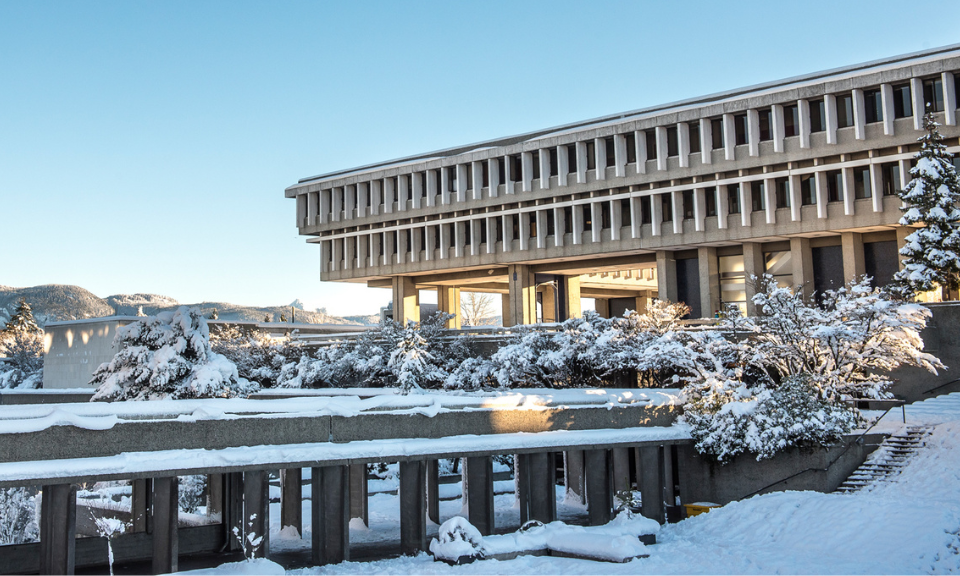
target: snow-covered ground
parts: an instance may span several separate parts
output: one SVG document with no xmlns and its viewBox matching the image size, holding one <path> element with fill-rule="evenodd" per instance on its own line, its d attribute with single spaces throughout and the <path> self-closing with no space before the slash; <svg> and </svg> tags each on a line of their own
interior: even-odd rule
<svg viewBox="0 0 960 576">
<path fill-rule="evenodd" d="M 753 497 L 662 528 L 656 545 L 646 548 L 650 556 L 619 565 L 554 557 L 522 557 L 509 561 L 486 560 L 454 568 L 432 560 L 428 554 L 366 563 L 349 562 L 337 565 L 291 570 L 286 574 L 553 574 L 732 573 L 755 574 L 784 573 L 816 574 L 869 573 L 960 573 L 960 394 L 952 394 L 907 407 L 908 423 L 937 423 L 926 443 L 895 479 L 852 494 L 824 494 L 813 492 L 782 492 Z M 371 528 L 352 527 L 351 542 L 368 542 L 375 538 L 399 538 L 397 517 L 399 506 L 395 496 L 380 493 L 370 499 Z M 268 561 L 227 565 L 193 574 L 284 574 L 282 567 Z M 516 524 L 518 513 L 512 493 L 496 496 L 498 525 Z M 296 540 L 273 535 L 272 550 L 304 546 L 310 540 Z M 442 521 L 459 512 L 459 500 L 442 502 Z M 901 415 L 890 413 L 883 426 L 893 429 Z M 560 503 L 561 518 L 577 511 Z"/>
</svg>

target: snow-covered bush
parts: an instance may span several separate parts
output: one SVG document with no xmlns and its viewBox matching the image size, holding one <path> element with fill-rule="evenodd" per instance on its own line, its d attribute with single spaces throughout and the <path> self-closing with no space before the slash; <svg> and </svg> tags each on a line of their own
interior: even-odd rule
<svg viewBox="0 0 960 576">
<path fill-rule="evenodd" d="M 31 308 L 25 299 L 21 298 L 13 315 L 0 333 L 0 357 L 5 357 L 6 361 L 0 364 L 0 389 L 9 388 L 39 388 L 43 378 L 43 333 L 34 319 Z"/>
<path fill-rule="evenodd" d="M 21 487 L 14 488 L 0 488 L 0 545 L 29 543 L 37 541 L 39 537 L 39 532 L 35 491 Z"/>
<path fill-rule="evenodd" d="M 275 387 L 285 365 L 298 361 L 302 354 L 302 348 L 292 334 L 279 338 L 274 338 L 259 330 L 245 330 L 235 325 L 215 326 L 210 333 L 210 344 L 213 352 L 221 354 L 236 365 L 239 377 L 258 384 L 264 388 Z"/>
<path fill-rule="evenodd" d="M 432 539 L 429 547 L 432 555 L 436 558 L 454 564 L 465 563 L 484 556 L 483 543 L 483 538 L 480 532 L 462 516 L 454 516 L 442 524 L 439 528 L 437 538 Z"/>
<path fill-rule="evenodd" d="M 171 398 L 232 397 L 248 393 L 256 388 L 255 384 L 239 379 L 236 366 L 225 357 L 212 351 L 210 347 L 208 324 L 198 309 L 182 307 L 175 311 L 159 313 L 118 329 L 114 341 L 117 353 L 109 363 L 101 364 L 94 373 L 91 383 L 98 386 L 92 400 L 147 400 Z"/>
<path fill-rule="evenodd" d="M 189 513 L 196 513 L 199 508 L 206 505 L 207 475 L 189 475 L 179 477 L 179 484 L 178 499 L 179 509 Z"/>
</svg>

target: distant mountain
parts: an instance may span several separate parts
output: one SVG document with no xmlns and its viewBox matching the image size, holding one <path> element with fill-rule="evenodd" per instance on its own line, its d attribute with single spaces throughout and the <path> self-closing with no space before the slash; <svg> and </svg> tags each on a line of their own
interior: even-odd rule
<svg viewBox="0 0 960 576">
<path fill-rule="evenodd" d="M 101 298 L 80 287 L 67 285 L 45 285 L 26 288 L 16 288 L 0 286 L 0 327 L 7 321 L 15 309 L 20 298 L 25 297 L 40 325 L 50 321 L 61 321 L 117 315 L 134 316 L 141 306 L 144 314 L 153 315 L 160 311 L 176 309 L 181 303 L 167 296 L 151 294 L 119 294 Z M 283 315 L 287 320 L 299 323 L 356 324 L 376 324 L 379 320 L 378 315 L 341 317 L 299 309 L 293 310 L 299 299 L 291 306 L 268 306 L 262 307 L 244 306 L 221 302 L 205 302 L 197 304 L 182 304 L 199 307 L 207 318 L 216 308 L 220 320 L 253 321 L 263 321 L 268 314 L 272 321 L 280 321 Z"/>
<path fill-rule="evenodd" d="M 306 310 L 302 301 L 298 299 L 295 299 L 289 306 L 293 308 L 295 308 L 299 310 Z"/>
</svg>

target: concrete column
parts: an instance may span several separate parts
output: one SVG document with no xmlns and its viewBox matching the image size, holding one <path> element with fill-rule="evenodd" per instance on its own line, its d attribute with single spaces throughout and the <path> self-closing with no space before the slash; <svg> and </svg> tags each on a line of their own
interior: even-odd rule
<svg viewBox="0 0 960 576">
<path fill-rule="evenodd" d="M 439 224 L 440 236 L 440 259 L 447 259 L 450 257 L 449 248 L 452 224 Z"/>
<path fill-rule="evenodd" d="M 865 137 L 865 103 L 863 90 L 859 89 L 854 89 L 852 92 L 853 104 L 853 109 L 855 136 L 857 140 L 863 140 Z"/>
<path fill-rule="evenodd" d="M 837 144 L 838 119 L 836 97 L 831 94 L 824 95 L 825 103 L 825 109 L 826 139 L 828 144 Z"/>
<path fill-rule="evenodd" d="M 911 78 L 910 83 L 912 99 L 914 126 L 915 130 L 923 130 L 923 116 L 925 112 L 925 106 L 922 81 L 920 78 Z"/>
<path fill-rule="evenodd" d="M 620 240 L 621 234 L 620 235 L 622 224 L 622 212 L 620 200 L 609 201 L 610 210 L 611 228 L 610 227 L 611 240 L 615 241 Z"/>
<path fill-rule="evenodd" d="M 344 186 L 344 210 L 346 219 L 354 219 L 354 211 L 357 206 L 357 194 L 355 185 Z"/>
<path fill-rule="evenodd" d="M 535 240 L 537 249 L 541 249 L 546 248 L 547 216 L 547 211 L 543 210 L 538 210 L 536 213 L 536 236 Z"/>
<path fill-rule="evenodd" d="M 442 205 L 449 205 L 451 202 L 451 192 L 449 188 L 449 174 L 451 170 L 456 170 L 456 166 L 444 166 L 440 168 L 440 197 Z"/>
<path fill-rule="evenodd" d="M 393 254 L 396 248 L 396 232 L 384 232 L 382 235 L 381 240 L 383 248 L 383 252 L 382 263 L 385 265 L 391 265 L 396 263 L 397 255 Z"/>
<path fill-rule="evenodd" d="M 594 150 L 595 150 L 596 180 L 605 180 L 606 160 L 606 140 L 603 138 L 596 138 Z"/>
<path fill-rule="evenodd" d="M 424 228 L 419 227 L 410 229 L 410 262 L 418 262 L 420 258 L 420 252 L 425 248 L 421 240 L 420 230 L 424 230 L 423 236 L 424 240 L 426 236 L 426 229 Z"/>
<path fill-rule="evenodd" d="M 793 272 L 793 284 L 795 288 L 799 287 L 804 298 L 810 298 L 813 292 L 813 277 L 812 254 L 809 238 L 790 238 L 791 258 Z"/>
<path fill-rule="evenodd" d="M 551 170 L 549 149 L 540 149 L 538 155 L 539 159 L 540 177 L 540 189 L 549 189 L 550 181 L 550 174 Z"/>
<path fill-rule="evenodd" d="M 637 154 L 637 174 L 646 174 L 646 162 L 649 156 L 646 146 L 646 137 L 644 131 L 634 131 L 635 138 L 635 142 Z"/>
<path fill-rule="evenodd" d="M 344 244 L 343 253 L 344 257 L 343 260 L 343 269 L 346 270 L 356 268 L 356 241 L 354 237 L 348 237 L 343 239 Z"/>
<path fill-rule="evenodd" d="M 648 306 L 649 295 L 649 291 L 642 291 L 640 296 L 635 297 L 635 305 L 634 309 L 637 313 L 642 315 L 646 313 Z"/>
<path fill-rule="evenodd" d="M 523 152 L 521 155 L 522 183 L 522 191 L 527 192 L 532 191 L 533 161 L 531 152 Z"/>
<path fill-rule="evenodd" d="M 131 532 L 148 532 L 150 511 L 152 501 L 152 479 L 138 479 L 131 482 L 131 509 L 132 519 Z M 213 514 L 221 512 L 223 508 L 222 493 L 222 476 L 218 474 L 208 475 L 208 513 Z"/>
<path fill-rule="evenodd" d="M 344 243 L 342 239 L 336 239 L 332 241 L 333 249 L 333 258 L 331 262 L 331 270 L 342 270 L 344 265 L 343 261 L 344 255 L 343 253 Z"/>
<path fill-rule="evenodd" d="M 864 249 L 862 234 L 851 232 L 842 232 L 841 235 L 844 277 L 845 283 L 849 283 L 856 278 L 865 274 Z"/>
<path fill-rule="evenodd" d="M 752 212 L 752 186 L 747 182 L 741 182 L 739 185 L 738 192 L 740 204 L 740 209 L 741 227 L 750 227 L 752 224 L 752 220 L 751 216 Z"/>
<path fill-rule="evenodd" d="M 664 488 L 664 501 L 667 507 L 677 506 L 676 499 L 677 495 L 676 490 L 675 480 L 673 472 L 673 451 L 671 445 L 664 445 L 662 449 Z"/>
<path fill-rule="evenodd" d="M 805 149 L 810 147 L 810 137 L 812 130 L 810 112 L 810 101 L 801 99 L 798 103 L 799 129 L 799 137 L 801 149 Z"/>
<path fill-rule="evenodd" d="M 712 123 L 710 119 L 706 118 L 701 118 L 699 121 L 701 163 L 707 165 L 712 163 L 712 147 L 713 149 Z"/>
<path fill-rule="evenodd" d="M 459 258 L 463 257 L 465 253 L 466 241 L 466 223 L 463 221 L 457 221 L 453 223 L 452 222 L 454 239 L 454 257 Z"/>
<path fill-rule="evenodd" d="M 818 218 L 824 219 L 828 217 L 827 208 L 828 201 L 827 192 L 826 172 L 819 171 L 814 174 L 815 193 Z"/>
<path fill-rule="evenodd" d="M 955 79 L 953 72 L 942 72 L 942 80 L 944 104 L 944 124 L 951 126 L 956 125 L 956 119 L 957 99 Z"/>
<path fill-rule="evenodd" d="M 841 170 L 842 176 L 842 192 L 845 215 L 853 215 L 854 213 L 855 200 L 854 185 L 854 178 L 852 168 L 844 168 Z"/>
<path fill-rule="evenodd" d="M 616 177 L 626 177 L 626 172 L 625 168 L 626 162 L 626 140 L 623 134 L 616 134 L 614 137 L 615 172 Z"/>
<path fill-rule="evenodd" d="M 663 209 L 661 197 L 659 194 L 653 194 L 643 199 L 651 203 L 651 230 L 652 236 L 660 236 L 662 232 L 663 216 Z"/>
<path fill-rule="evenodd" d="M 717 196 L 717 211 L 718 229 L 728 229 L 729 205 L 729 194 L 728 189 L 730 185 L 720 185 L 715 188 Z"/>
<path fill-rule="evenodd" d="M 76 511 L 76 486 L 68 484 L 42 486 L 40 529 L 40 574 L 57 574 L 72 575 L 75 571 Z"/>
<path fill-rule="evenodd" d="M 765 272 L 765 263 L 761 244 L 752 242 L 743 243 L 743 253 L 745 277 L 746 301 L 747 315 L 754 316 L 758 313 L 756 307 L 753 302 L 753 298 L 756 294 L 756 284 L 752 278 L 760 279 Z"/>
<path fill-rule="evenodd" d="M 508 281 L 510 300 L 510 309 L 511 315 L 509 325 L 528 324 L 535 323 L 537 315 L 535 278 L 528 265 L 508 265 Z"/>
<path fill-rule="evenodd" d="M 302 469 L 298 468 L 280 469 L 281 499 L 281 529 L 288 526 L 293 526 L 302 536 L 302 506 L 301 489 Z"/>
<path fill-rule="evenodd" d="M 412 195 L 412 205 L 413 209 L 420 209 L 423 205 L 424 188 L 423 185 L 423 172 L 416 172 L 411 175 L 412 189 L 411 191 Z"/>
<path fill-rule="evenodd" d="M 477 256 L 480 254 L 481 228 L 484 223 L 482 219 L 475 219 L 467 222 L 466 225 L 470 227 L 470 256 Z"/>
<path fill-rule="evenodd" d="M 558 184 L 563 187 L 568 185 L 568 175 L 570 171 L 568 146 L 557 146 L 558 170 Z"/>
<path fill-rule="evenodd" d="M 602 449 L 584 450 L 585 487 L 588 512 L 588 525 L 595 526 L 606 524 L 612 519 L 613 497 L 609 457 L 609 451 Z"/>
<path fill-rule="evenodd" d="M 630 473 L 630 449 L 624 447 L 611 449 L 613 473 L 613 486 L 614 494 L 631 490 Z"/>
<path fill-rule="evenodd" d="M 467 174 L 467 164 L 458 164 L 456 167 L 456 202 L 461 203 L 466 202 L 467 198 L 467 189 L 469 185 Z"/>
<path fill-rule="evenodd" d="M 706 192 L 704 188 L 696 188 L 694 191 L 694 209 L 695 231 L 700 232 L 705 231 L 706 203 Z"/>
<path fill-rule="evenodd" d="M 573 225 L 572 236 L 574 245 L 579 245 L 584 241 L 582 240 L 584 228 L 584 216 L 583 212 L 585 207 L 582 203 L 572 206 Z"/>
<path fill-rule="evenodd" d="M 577 183 L 582 184 L 586 183 L 586 174 L 588 162 L 587 157 L 587 147 L 586 142 L 576 142 L 576 152 L 577 164 L 576 169 L 577 179 Z"/>
<path fill-rule="evenodd" d="M 870 167 L 871 193 L 871 203 L 874 212 L 883 212 L 883 182 L 882 165 L 878 163 L 872 163 Z"/>
<path fill-rule="evenodd" d="M 790 205 L 791 215 L 791 220 L 796 222 L 801 220 L 801 214 L 802 204 L 800 196 L 800 176 L 795 174 L 789 175 L 789 192 L 791 199 Z"/>
<path fill-rule="evenodd" d="M 341 195 L 343 188 L 335 188 L 331 190 L 332 198 L 332 221 L 336 222 L 341 220 L 343 208 L 343 200 Z"/>
<path fill-rule="evenodd" d="M 519 219 L 518 231 L 519 235 L 519 247 L 521 251 L 525 251 L 529 249 L 530 245 L 530 219 L 529 221 L 530 213 L 528 212 L 522 212 L 517 215 Z"/>
<path fill-rule="evenodd" d="M 494 533 L 494 498 L 492 460 L 491 456 L 467 457 L 468 492 L 467 496 L 469 522 L 473 525 L 484 535 L 490 535 Z"/>
<path fill-rule="evenodd" d="M 400 525 L 401 537 L 401 554 L 408 555 L 414 555 L 427 550 L 426 525 L 426 492 L 425 488 L 426 480 L 425 475 L 426 464 L 424 460 L 400 461 L 399 468 Z"/>
<path fill-rule="evenodd" d="M 578 501 L 582 504 L 586 503 L 585 479 L 584 468 L 584 450 L 569 450 L 564 453 L 564 481 L 567 499 L 573 499 Z"/>
<path fill-rule="evenodd" d="M 764 182 L 765 208 L 766 224 L 776 224 L 776 180 L 772 178 L 766 178 Z"/>
<path fill-rule="evenodd" d="M 671 197 L 671 204 L 673 231 L 676 234 L 682 234 L 683 230 L 682 226 L 683 220 L 682 192 L 675 190 L 670 193 Z"/>
<path fill-rule="evenodd" d="M 592 226 L 591 227 L 591 241 L 594 243 L 598 243 L 602 241 L 602 210 L 600 202 L 591 202 L 589 206 L 591 217 Z"/>
<path fill-rule="evenodd" d="M 894 117 L 895 117 L 892 85 L 888 84 L 881 84 L 880 88 L 881 94 L 881 101 L 884 135 L 894 135 Z"/>
<path fill-rule="evenodd" d="M 564 235 L 568 232 L 565 228 L 564 208 L 558 208 L 553 208 L 554 226 L 554 247 L 563 247 Z"/>
<path fill-rule="evenodd" d="M 369 235 L 361 235 L 357 237 L 357 259 L 358 267 L 363 268 L 369 266 Z"/>
<path fill-rule="evenodd" d="M 222 508 L 221 521 L 224 532 L 225 550 L 236 551 L 241 549 L 240 543 L 234 531 L 242 533 L 243 527 L 244 486 L 243 479 L 243 473 L 222 473 Z"/>
<path fill-rule="evenodd" d="M 397 199 L 397 191 L 394 182 L 392 178 L 383 178 L 383 191 L 384 213 L 393 213 L 394 209 L 393 206 Z"/>
<path fill-rule="evenodd" d="M 556 520 L 556 500 L 555 496 L 556 474 L 554 452 L 542 452 L 540 453 L 516 455 L 518 475 L 521 524 L 529 520 L 537 520 L 546 524 Z"/>
<path fill-rule="evenodd" d="M 676 260 L 672 251 L 667 251 L 661 250 L 656 252 L 657 275 L 658 287 L 658 298 L 661 300 L 667 300 L 671 302 L 676 302 L 678 297 L 678 292 L 676 270 Z"/>
<path fill-rule="evenodd" d="M 393 300 L 393 308 L 394 320 L 405 326 L 408 321 L 419 322 L 420 318 L 419 301 L 419 292 L 417 288 L 413 277 L 403 276 L 392 276 Z"/>
<path fill-rule="evenodd" d="M 426 462 L 425 474 L 426 476 L 426 491 L 427 513 L 429 520 L 435 524 L 440 524 L 439 505 L 439 493 L 438 489 L 439 483 L 439 463 L 437 459 L 431 459 Z"/>
<path fill-rule="evenodd" d="M 489 193 L 490 197 L 499 197 L 499 192 L 498 188 L 501 183 L 501 175 L 499 171 L 499 163 L 497 158 L 492 158 L 488 160 L 487 159 L 488 167 Z"/>
<path fill-rule="evenodd" d="M 541 295 L 542 319 L 543 322 L 557 322 L 557 303 L 555 298 L 558 288 L 551 284 L 540 286 L 539 291 Z"/>
<path fill-rule="evenodd" d="M 773 124 L 772 128 L 773 136 L 774 152 L 778 153 L 782 153 L 784 149 L 785 126 L 783 105 L 776 104 L 771 107 L 772 113 L 772 120 Z"/>
<path fill-rule="evenodd" d="M 488 217 L 483 220 L 486 230 L 487 243 L 486 244 L 486 254 L 496 254 L 497 235 L 496 232 L 498 219 L 495 217 Z"/>
<path fill-rule="evenodd" d="M 501 294 L 502 320 L 502 325 L 505 327 L 510 327 L 515 326 L 512 320 L 512 313 L 510 307 L 510 293 Z"/>
<path fill-rule="evenodd" d="M 647 200 L 641 197 L 631 197 L 630 200 L 631 226 L 631 236 L 633 239 L 637 239 L 641 237 L 642 217 L 640 202 Z"/>
<path fill-rule="evenodd" d="M 348 466 L 349 496 L 349 518 L 360 518 L 365 525 L 369 526 L 368 488 L 367 477 L 367 468 L 366 464 L 352 464 Z"/>
<path fill-rule="evenodd" d="M 482 194 L 483 186 L 483 161 L 475 161 L 471 163 L 472 177 L 472 199 L 477 200 L 481 200 L 483 196 Z"/>
<path fill-rule="evenodd" d="M 460 329 L 462 320 L 460 301 L 460 288 L 452 286 L 438 286 L 438 309 L 443 312 L 454 315 L 454 317 L 447 321 L 445 327 L 451 329 Z"/>
<path fill-rule="evenodd" d="M 501 226 L 503 231 L 502 252 L 512 252 L 512 244 L 514 239 L 512 225 L 512 219 L 515 217 L 520 217 L 517 215 L 503 215 L 501 218 Z"/>
<path fill-rule="evenodd" d="M 643 516 L 657 521 L 662 524 L 665 520 L 663 503 L 664 497 L 663 489 L 664 483 L 663 472 L 664 466 L 662 448 L 658 446 L 643 446 L 637 449 L 637 476 L 642 498 L 642 505 L 641 512 Z"/>
<path fill-rule="evenodd" d="M 597 314 L 603 318 L 610 318 L 609 305 L 609 298 L 595 298 L 595 310 Z"/>
<path fill-rule="evenodd" d="M 677 123 L 678 141 L 679 166 L 683 168 L 689 167 L 690 143 L 689 125 L 685 122 Z"/>
<path fill-rule="evenodd" d="M 437 205 L 437 195 L 438 191 L 437 188 L 438 170 L 435 169 L 426 171 L 426 206 L 432 207 Z"/>
<path fill-rule="evenodd" d="M 668 146 L 666 126 L 657 126 L 655 129 L 655 137 L 657 156 L 657 171 L 663 171 L 667 169 Z"/>
<path fill-rule="evenodd" d="M 725 159 L 730 161 L 735 160 L 736 132 L 734 118 L 733 114 L 726 113 L 722 115 L 723 131 L 723 137 L 724 143 Z"/>
<path fill-rule="evenodd" d="M 258 558 L 266 558 L 269 553 L 269 484 L 267 471 L 262 471 L 243 472 L 243 537 L 249 547 L 250 536 L 263 537 L 260 546 L 253 552 L 252 556 Z"/>
<path fill-rule="evenodd" d="M 152 542 L 153 546 L 152 561 L 152 569 L 154 574 L 164 574 L 178 571 L 178 517 L 179 513 L 178 498 L 178 477 L 171 477 L 153 478 L 153 523 Z"/>
<path fill-rule="evenodd" d="M 562 321 L 573 318 L 578 318 L 582 316 L 581 301 L 580 280 L 580 276 L 562 276 L 559 280 L 562 284 L 561 296 L 563 300 L 559 317 L 557 321 Z"/>
<path fill-rule="evenodd" d="M 760 137 L 759 130 L 759 114 L 757 109 L 750 109 L 747 111 L 748 129 L 748 146 L 749 156 L 754 157 L 759 156 L 759 141 Z"/>
<path fill-rule="evenodd" d="M 713 317 L 714 312 L 720 310 L 720 298 L 719 265 L 716 247 L 698 247 L 698 261 L 702 317 L 707 318 Z"/>
<path fill-rule="evenodd" d="M 311 541 L 312 561 L 319 565 L 342 563 L 349 560 L 349 524 L 350 510 L 349 467 L 344 465 L 333 466 L 313 467 L 311 471 L 312 475 L 311 495 L 312 535 Z"/>
</svg>

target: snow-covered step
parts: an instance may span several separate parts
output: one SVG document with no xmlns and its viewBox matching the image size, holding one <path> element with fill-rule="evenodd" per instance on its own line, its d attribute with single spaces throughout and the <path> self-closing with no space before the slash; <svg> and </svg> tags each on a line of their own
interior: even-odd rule
<svg viewBox="0 0 960 576">
<path fill-rule="evenodd" d="M 886 481 L 900 472 L 903 466 L 924 443 L 925 436 L 929 434 L 929 426 L 908 426 L 904 431 L 886 438 L 881 444 L 858 469 L 853 472 L 838 488 L 835 492 L 844 493 L 852 493 L 879 482 Z"/>
</svg>

